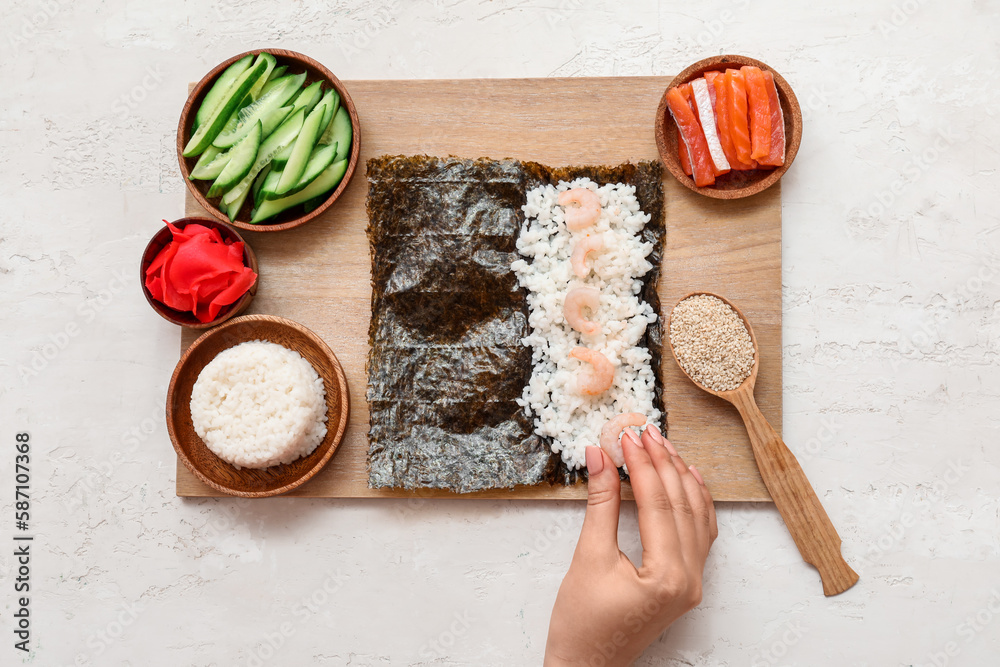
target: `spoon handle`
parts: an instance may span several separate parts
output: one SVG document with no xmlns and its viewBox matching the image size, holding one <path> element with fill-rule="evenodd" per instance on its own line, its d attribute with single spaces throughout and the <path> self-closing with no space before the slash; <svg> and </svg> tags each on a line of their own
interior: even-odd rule
<svg viewBox="0 0 1000 667">
<path fill-rule="evenodd" d="M 744 420 L 761 476 L 803 559 L 819 571 L 826 596 L 837 595 L 852 587 L 858 580 L 858 575 L 846 562 L 841 553 L 841 539 L 795 457 L 767 421 L 755 403 L 752 390 L 735 392 L 732 401 Z"/>
</svg>

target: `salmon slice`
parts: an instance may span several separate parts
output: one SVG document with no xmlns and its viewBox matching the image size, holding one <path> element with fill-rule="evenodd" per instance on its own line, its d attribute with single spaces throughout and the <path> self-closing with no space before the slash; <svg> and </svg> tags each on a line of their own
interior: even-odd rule
<svg viewBox="0 0 1000 667">
<path fill-rule="evenodd" d="M 695 101 L 695 106 L 712 160 L 714 165 L 716 177 L 729 172 L 731 168 L 720 142 L 716 125 L 714 109 L 709 92 L 707 81 L 703 78 L 698 78 L 691 82 L 691 87 Z"/>
<path fill-rule="evenodd" d="M 677 127 L 677 142 L 680 161 L 682 169 L 686 175 L 690 176 L 693 174 L 691 166 L 691 162 L 688 148 L 684 142 L 680 129 Z"/>
<path fill-rule="evenodd" d="M 744 74 L 748 98 L 749 124 L 752 148 L 750 158 L 758 160 L 769 157 L 771 144 L 771 115 L 769 99 L 767 92 L 766 81 L 761 70 L 753 66 L 745 66 L 740 69 Z"/>
<path fill-rule="evenodd" d="M 686 83 L 678 85 L 678 88 L 683 95 L 685 99 L 694 112 L 696 118 L 700 124 L 701 122 L 695 102 L 692 89 L 690 83 Z"/>
<path fill-rule="evenodd" d="M 715 171 L 706 140 L 693 108 L 682 91 L 677 86 L 669 90 L 666 95 L 667 105 L 674 120 L 681 133 L 683 143 L 689 151 L 695 186 L 702 187 L 713 184 L 715 180 Z"/>
<path fill-rule="evenodd" d="M 707 84 L 713 108 L 716 108 L 717 96 L 715 85 L 715 81 L 721 72 L 715 71 L 708 71 L 704 73 L 704 78 Z"/>
<path fill-rule="evenodd" d="M 784 164 L 785 150 L 785 138 L 783 114 L 774 81 L 773 74 L 769 71 L 763 71 L 768 95 L 771 117 L 771 135 L 770 150 L 768 156 L 760 160 L 761 165 L 780 166 Z"/>
<path fill-rule="evenodd" d="M 736 154 L 735 147 L 732 141 L 728 108 L 729 91 L 724 73 L 720 72 L 714 79 L 714 87 L 716 91 L 716 99 L 715 112 L 720 142 L 732 169 L 741 171 L 754 169 L 758 166 L 754 160 L 749 163 L 740 162 Z"/>
<path fill-rule="evenodd" d="M 727 107 L 729 114 L 729 130 L 738 162 L 750 165 L 752 148 L 748 117 L 748 108 L 747 91 L 743 74 L 740 70 L 728 69 L 725 75 L 725 83 L 727 90 Z"/>
</svg>

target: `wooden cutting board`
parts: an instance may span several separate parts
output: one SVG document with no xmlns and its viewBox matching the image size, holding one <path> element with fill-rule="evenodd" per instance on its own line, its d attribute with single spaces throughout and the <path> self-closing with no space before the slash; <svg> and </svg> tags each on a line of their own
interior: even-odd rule
<svg viewBox="0 0 1000 667">
<path fill-rule="evenodd" d="M 325 469 L 289 495 L 316 497 L 419 497 L 539 499 L 585 499 L 587 488 L 542 485 L 461 495 L 437 490 L 411 491 L 368 488 L 366 467 L 368 419 L 365 368 L 371 293 L 369 251 L 366 235 L 366 159 L 383 154 L 423 154 L 534 160 L 551 166 L 602 164 L 658 159 L 653 130 L 656 107 L 671 77 L 585 78 L 345 81 L 361 117 L 361 157 L 358 169 L 342 198 L 321 217 L 300 228 L 276 233 L 243 232 L 260 261 L 260 288 L 248 312 L 280 315 L 300 322 L 324 338 L 343 365 L 350 389 L 351 417 L 343 444 Z M 691 193 L 664 170 L 667 241 L 660 292 L 665 317 L 679 298 L 696 289 L 722 294 L 740 307 L 752 322 L 760 345 L 761 365 L 755 394 L 762 412 L 779 431 L 782 423 L 781 324 L 781 224 L 780 183 L 752 198 L 733 201 L 714 200 Z M 771 501 L 756 467 L 744 427 L 733 407 L 695 388 L 682 374 L 666 349 L 663 366 L 668 435 L 686 461 L 699 467 L 716 499 L 723 501 Z M 201 482 L 178 461 L 176 493 L 180 496 L 222 496 Z M 188 193 L 186 215 L 208 216 Z M 198 336 L 196 331 L 184 329 L 182 351 Z"/>
</svg>

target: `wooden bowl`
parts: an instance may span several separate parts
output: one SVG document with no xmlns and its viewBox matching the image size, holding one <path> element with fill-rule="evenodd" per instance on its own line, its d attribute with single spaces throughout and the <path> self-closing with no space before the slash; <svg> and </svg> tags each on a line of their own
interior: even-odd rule
<svg viewBox="0 0 1000 667">
<path fill-rule="evenodd" d="M 265 315 L 250 315 L 233 319 L 199 337 L 183 354 L 175 369 L 168 388 L 166 418 L 169 435 L 179 458 L 201 481 L 222 492 L 241 497 L 266 497 L 285 493 L 301 485 L 314 476 L 334 455 L 344 435 L 349 417 L 349 397 L 345 374 L 337 358 L 321 338 L 305 327 L 288 319 Z M 327 434 L 317 448 L 309 455 L 293 462 L 263 469 L 237 468 L 213 454 L 193 429 L 190 405 L 193 387 L 202 369 L 222 351 L 244 342 L 256 340 L 273 342 L 298 352 L 312 365 L 323 379 L 327 406 Z"/>
<path fill-rule="evenodd" d="M 232 304 L 222 308 L 214 320 L 207 322 L 200 322 L 192 312 L 174 310 L 152 297 L 145 285 L 146 270 L 158 254 L 172 239 L 172 231 L 165 225 L 154 235 L 147 245 L 143 253 L 140 265 L 140 284 L 147 302 L 161 317 L 175 324 L 195 329 L 205 329 L 213 327 L 245 311 L 249 306 L 257 291 L 260 280 L 257 257 L 253 250 L 235 229 L 224 223 L 209 218 L 187 217 L 173 222 L 172 224 L 183 229 L 188 224 L 200 224 L 206 227 L 218 229 L 224 241 L 243 242 L 244 249 L 243 260 L 245 265 L 258 274 L 258 278 L 245 294 Z"/>
<path fill-rule="evenodd" d="M 787 81 L 772 68 L 760 61 L 748 57 L 736 55 L 722 55 L 704 59 L 688 67 L 675 77 L 665 91 L 658 107 L 655 123 L 655 138 L 662 162 L 680 183 L 697 193 L 717 199 L 737 199 L 757 194 L 777 182 L 787 170 L 796 156 L 801 141 L 802 127 L 802 115 L 797 99 Z M 670 89 L 700 77 L 707 71 L 741 67 L 748 65 L 770 71 L 773 75 L 784 118 L 786 145 L 784 164 L 780 167 L 742 171 L 734 170 L 717 178 L 714 185 L 702 187 L 696 186 L 692 177 L 685 174 L 680 164 L 676 124 L 667 107 L 666 94 Z"/>
<path fill-rule="evenodd" d="M 217 219 L 244 230 L 265 232 L 280 231 L 300 226 L 321 215 L 342 195 L 353 175 L 360 155 L 360 123 L 356 108 L 351 97 L 342 83 L 331 71 L 318 62 L 302 54 L 292 51 L 268 48 L 249 51 L 234 56 L 219 64 L 200 80 L 192 90 L 183 108 L 178 125 L 176 146 L 180 169 L 189 190 L 202 207 Z M 249 54 L 256 55 L 265 50 L 276 57 L 277 66 L 287 65 L 292 73 L 307 72 L 305 86 L 318 80 L 324 80 L 335 88 L 341 97 L 341 105 L 346 107 L 351 118 L 353 137 L 347 170 L 339 184 L 321 205 L 308 213 L 301 213 L 301 205 L 272 217 L 267 224 L 250 224 L 251 196 L 233 221 L 212 202 L 218 203 L 220 198 L 209 200 L 205 196 L 213 182 L 188 179 L 198 157 L 188 158 L 183 157 L 183 150 L 191 135 L 191 128 L 198 108 L 217 77 L 230 65 Z"/>
</svg>

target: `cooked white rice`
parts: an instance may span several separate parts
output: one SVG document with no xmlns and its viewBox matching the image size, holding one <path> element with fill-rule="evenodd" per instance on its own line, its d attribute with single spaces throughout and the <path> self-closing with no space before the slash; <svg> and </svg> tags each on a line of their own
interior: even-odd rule
<svg viewBox="0 0 1000 667">
<path fill-rule="evenodd" d="M 532 189 L 523 210 L 527 218 L 516 243 L 522 257 L 511 265 L 521 284 L 528 292 L 530 335 L 522 340 L 533 349 L 533 373 L 519 403 L 534 417 L 535 433 L 552 439 L 552 447 L 572 469 L 585 466 L 585 447 L 599 444 L 601 429 L 610 418 L 628 411 L 646 415 L 648 423 L 660 425 L 661 413 L 654 403 L 655 383 L 649 350 L 637 344 L 648 327 L 658 316 L 639 296 L 642 288 L 641 278 L 653 268 L 646 258 L 654 247 L 640 238 L 641 231 L 651 217 L 641 211 L 633 186 L 612 183 L 601 187 L 587 178 Z M 563 208 L 556 203 L 559 192 L 578 187 L 591 189 L 600 195 L 602 211 L 599 219 L 587 232 L 601 234 L 605 249 L 590 256 L 594 270 L 583 280 L 575 276 L 570 262 L 575 235 L 566 228 Z M 562 308 L 568 290 L 585 285 L 601 291 L 600 309 L 594 318 L 601 324 L 601 333 L 587 337 L 567 325 Z M 589 371 L 584 363 L 568 355 L 578 345 L 603 353 L 615 367 L 613 385 L 599 396 L 583 396 L 576 388 L 576 374 Z"/>
<path fill-rule="evenodd" d="M 204 367 L 193 387 L 190 407 L 194 429 L 212 452 L 238 468 L 262 468 L 291 462 L 314 451 L 326 434 L 327 411 L 323 381 L 311 364 L 297 352 L 271 342 L 252 341 L 237 345 L 222 352 Z"/>
</svg>

